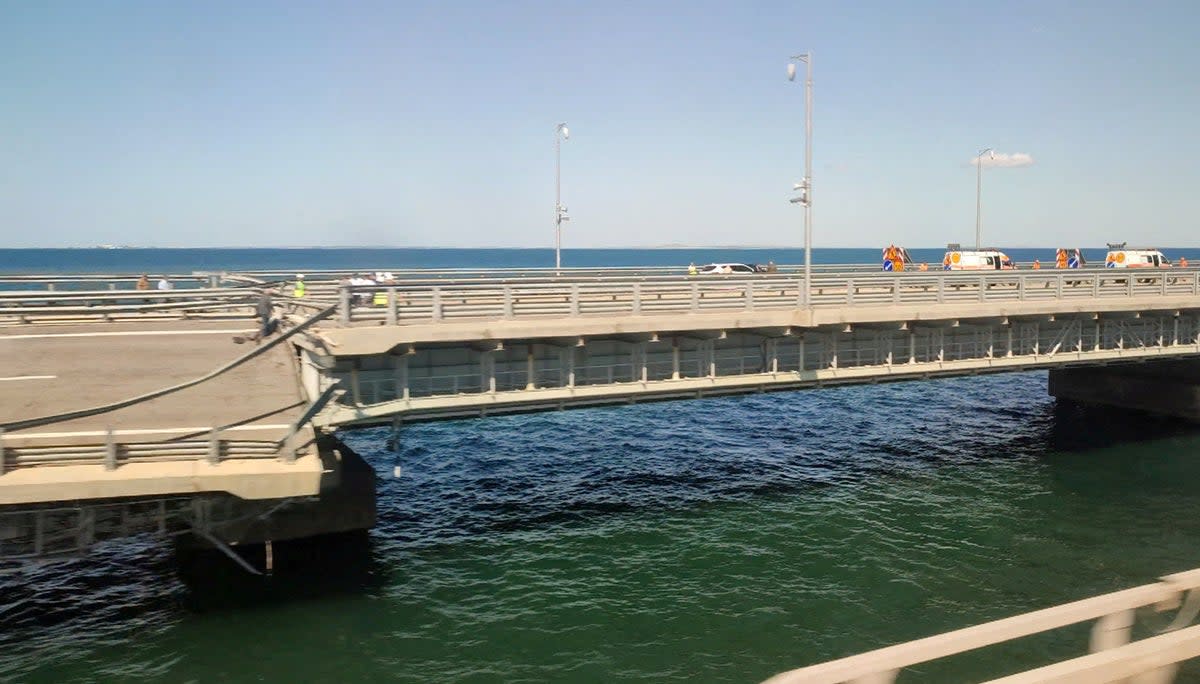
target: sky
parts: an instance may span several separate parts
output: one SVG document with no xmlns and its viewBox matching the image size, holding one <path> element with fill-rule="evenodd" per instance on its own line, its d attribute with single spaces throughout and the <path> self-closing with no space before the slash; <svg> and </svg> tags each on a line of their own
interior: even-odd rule
<svg viewBox="0 0 1200 684">
<path fill-rule="evenodd" d="M 992 147 L 981 168 L 984 242 L 1001 247 L 1087 245 L 1116 241 L 1176 246 L 1200 246 L 1193 194 L 1200 185 L 1200 85 L 1199 2 L 1175 2 L 516 2 L 185 2 L 0 0 L 0 246 L 329 246 L 546 247 L 554 245 L 555 126 L 567 121 L 571 135 L 561 148 L 565 248 L 687 245 L 802 246 L 804 210 L 787 202 L 804 172 L 804 86 L 786 79 L 788 57 L 810 50 L 813 56 L 813 242 L 816 247 L 933 246 L 974 240 L 978 151 Z"/>
</svg>

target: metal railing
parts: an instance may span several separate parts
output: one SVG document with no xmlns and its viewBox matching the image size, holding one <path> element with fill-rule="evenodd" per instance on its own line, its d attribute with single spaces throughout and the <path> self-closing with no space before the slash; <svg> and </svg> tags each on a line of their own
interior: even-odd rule
<svg viewBox="0 0 1200 684">
<path fill-rule="evenodd" d="M 132 441 L 122 442 L 110 430 L 103 444 L 56 445 L 38 446 L 9 446 L 5 444 L 4 432 L 0 429 L 0 476 L 15 469 L 54 465 L 103 465 L 106 470 L 114 470 L 121 465 L 138 462 L 190 461 L 204 460 L 214 466 L 224 460 L 255 458 L 279 458 L 280 446 L 276 440 L 239 440 L 222 437 L 220 429 L 213 429 L 206 438 L 157 442 Z"/>
<path fill-rule="evenodd" d="M 49 291 L 76 291 L 135 290 L 141 274 L 0 274 L 0 291 L 12 288 L 35 289 Z M 169 274 L 165 276 L 174 286 L 189 289 L 197 287 L 218 287 L 223 275 L 219 273 L 194 274 Z M 150 281 L 152 288 L 163 275 L 156 274 Z"/>
<path fill-rule="evenodd" d="M 390 324 L 476 318 L 505 319 L 539 316 L 625 315 L 794 309 L 800 307 L 886 306 L 890 305 L 1085 299 L 1105 297 L 1200 296 L 1200 271 L 1192 269 L 1133 270 L 1099 269 L 1081 270 L 971 273 L 945 272 L 864 273 L 815 276 L 810 292 L 802 292 L 802 279 L 785 273 L 746 277 L 713 275 L 596 282 L 575 279 L 549 283 L 473 282 L 458 281 L 435 284 L 338 287 L 338 321 L 345 325 L 358 321 L 381 321 Z"/>
<path fill-rule="evenodd" d="M 1154 673 L 1151 678 L 1136 681 L 1171 682 L 1179 661 L 1200 655 L 1200 626 L 1187 627 L 1200 611 L 1200 568 L 1163 577 L 1158 582 L 1019 615 L 782 673 L 767 680 L 765 684 L 886 684 L 892 682 L 903 668 L 1096 619 L 1090 636 L 1090 655 L 992 681 L 1011 684 L 1041 682 L 1121 681 L 1133 676 Z M 1159 612 L 1179 607 L 1175 620 L 1158 635 L 1130 643 L 1136 610 L 1152 605 Z"/>
<path fill-rule="evenodd" d="M 247 309 L 254 304 L 255 292 L 244 289 L 205 289 L 158 291 L 20 292 L 0 292 L 0 320 L 7 318 L 24 322 L 39 318 L 109 318 L 135 315 L 188 313 L 236 309 Z"/>
</svg>

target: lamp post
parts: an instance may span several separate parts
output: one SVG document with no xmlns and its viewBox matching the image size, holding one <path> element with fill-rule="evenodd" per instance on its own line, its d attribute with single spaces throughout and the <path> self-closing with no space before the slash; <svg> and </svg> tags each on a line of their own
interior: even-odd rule
<svg viewBox="0 0 1200 684">
<path fill-rule="evenodd" d="M 804 288 L 803 302 L 807 305 L 811 305 L 810 297 L 811 289 L 811 253 L 812 231 L 811 218 L 812 204 L 812 53 L 809 52 L 792 57 L 787 66 L 788 80 L 794 80 L 796 75 L 796 62 L 803 62 L 806 67 L 805 90 L 805 175 L 801 182 L 795 184 L 794 189 L 800 191 L 800 195 L 789 201 L 795 204 L 802 204 L 804 208 L 804 247 L 805 251 Z"/>
<path fill-rule="evenodd" d="M 555 259 L 556 275 L 561 268 L 561 226 L 564 221 L 568 221 L 567 210 L 561 203 L 561 172 L 560 149 L 562 141 L 569 139 L 569 131 L 566 123 L 560 123 L 556 126 L 555 135 L 556 181 L 555 219 Z"/>
<path fill-rule="evenodd" d="M 976 252 L 981 249 L 981 189 L 982 167 L 982 157 L 987 152 L 993 160 L 995 156 L 993 148 L 985 148 L 978 153 L 975 159 L 977 170 L 976 234 L 975 245 Z"/>
</svg>

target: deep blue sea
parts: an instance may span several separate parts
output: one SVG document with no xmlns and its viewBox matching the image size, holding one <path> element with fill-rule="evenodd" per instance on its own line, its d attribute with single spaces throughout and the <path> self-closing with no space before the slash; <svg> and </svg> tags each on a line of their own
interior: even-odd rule
<svg viewBox="0 0 1200 684">
<path fill-rule="evenodd" d="M 394 445 L 387 429 L 348 430 L 341 437 L 376 469 L 379 523 L 362 544 L 323 548 L 265 580 L 242 574 L 220 559 L 184 573 L 169 544 L 151 537 L 108 543 L 84 559 L 25 567 L 0 578 L 0 682 L 756 682 L 778 671 L 1138 584 L 1200 564 L 1200 427 L 1121 411 L 1060 407 L 1046 395 L 1045 372 L 1007 374 L 408 425 Z M 550 250 L 16 250 L 0 251 L 5 271 L 182 272 L 201 269 L 542 266 L 553 262 Z M 1086 651 L 1086 625 L 909 671 L 901 682 L 976 681 Z M 797 262 L 796 250 L 570 250 L 569 265 L 665 265 L 717 260 Z M 878 250 L 817 250 L 817 263 L 874 262 Z M 1162 616 L 1141 615 L 1141 629 L 1162 625 Z M 1019 262 L 1035 252 L 1010 251 Z M 1178 681 L 1198 681 L 1191 669 Z"/>
</svg>

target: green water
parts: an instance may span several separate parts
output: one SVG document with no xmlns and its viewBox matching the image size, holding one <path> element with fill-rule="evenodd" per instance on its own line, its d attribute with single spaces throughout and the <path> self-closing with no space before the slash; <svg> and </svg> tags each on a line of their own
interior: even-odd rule
<svg viewBox="0 0 1200 684">
<path fill-rule="evenodd" d="M 116 546 L 83 563 L 28 570 L 0 580 L 9 597 L 22 581 L 23 599 L 0 603 L 7 630 L 0 671 L 19 681 L 330 681 L 464 682 L 623 681 L 755 682 L 783 670 L 1150 581 L 1162 574 L 1200 566 L 1200 431 L 1169 421 L 1119 414 L 1058 412 L 1044 395 L 1044 373 L 978 379 L 850 389 L 431 425 L 410 429 L 400 454 L 385 451 L 385 430 L 347 435 L 380 473 L 380 524 L 363 549 L 320 548 L 306 570 L 259 581 L 203 565 L 206 580 L 182 582 L 168 553 L 150 541 Z M 900 681 L 974 681 L 1086 652 L 1087 625 L 907 671 Z M 1140 615 L 1140 633 L 1166 623 L 1170 616 Z M 396 462 L 406 470 L 398 480 L 388 475 Z"/>
</svg>

